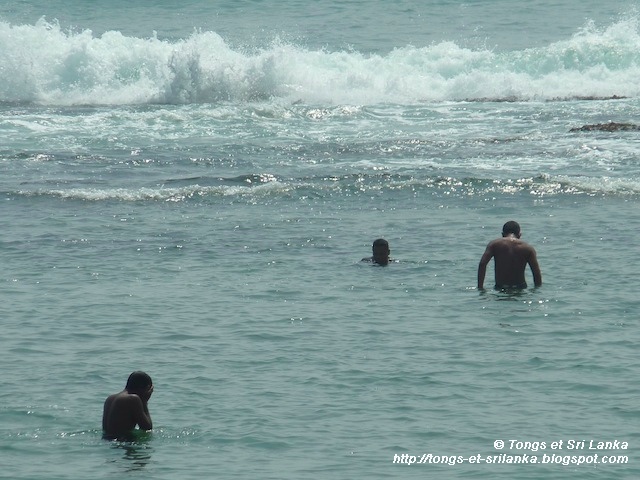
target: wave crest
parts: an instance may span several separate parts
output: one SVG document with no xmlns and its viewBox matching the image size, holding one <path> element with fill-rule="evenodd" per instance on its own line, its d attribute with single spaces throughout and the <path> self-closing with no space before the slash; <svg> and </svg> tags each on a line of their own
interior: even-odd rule
<svg viewBox="0 0 640 480">
<path fill-rule="evenodd" d="M 421 48 L 409 46 L 398 48 L 385 55 L 345 51 L 310 50 L 292 44 L 276 41 L 252 50 L 233 49 L 216 32 L 194 32 L 190 37 L 172 42 L 155 38 L 126 37 L 115 30 L 97 37 L 90 31 L 62 31 L 58 24 L 40 20 L 34 25 L 12 25 L 0 21 L 0 102 L 20 102 L 56 105 L 168 104 L 266 101 L 275 98 L 312 104 L 340 104 L 411 103 L 428 101 L 504 99 L 515 100 L 551 100 L 561 98 L 585 98 L 632 97 L 640 94 L 640 36 L 637 18 L 631 18 L 600 29 L 590 23 L 568 40 L 542 47 L 510 52 L 496 52 L 483 48 L 473 49 L 463 48 L 452 42 L 444 42 Z"/>
</svg>

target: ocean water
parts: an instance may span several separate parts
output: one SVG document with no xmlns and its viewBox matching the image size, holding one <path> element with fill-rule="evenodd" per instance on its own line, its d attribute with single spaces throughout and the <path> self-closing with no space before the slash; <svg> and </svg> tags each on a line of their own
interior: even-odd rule
<svg viewBox="0 0 640 480">
<path fill-rule="evenodd" d="M 482 1 L 379 2 L 208 2 L 203 0 L 127 2 L 21 1 L 0 4 L 0 293 L 3 346 L 0 356 L 0 479 L 202 478 L 291 479 L 415 478 L 570 479 L 638 478 L 638 374 L 638 300 L 634 285 L 640 241 L 639 131 L 571 131 L 585 125 L 637 122 L 640 112 L 640 16 L 635 2 Z M 511 293 L 476 290 L 477 265 L 486 245 L 511 218 L 522 224 L 523 238 L 537 248 L 543 287 Z M 126 444 L 101 439 L 101 405 L 138 368 L 151 374 L 156 388 L 149 405 L 155 429 Z M 362 263 L 378 236 L 388 239 L 395 262 L 384 268 Z"/>
</svg>

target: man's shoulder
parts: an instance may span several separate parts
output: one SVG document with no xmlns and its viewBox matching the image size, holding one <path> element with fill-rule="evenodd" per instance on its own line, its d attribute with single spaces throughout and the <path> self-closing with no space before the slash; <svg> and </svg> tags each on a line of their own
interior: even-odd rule
<svg viewBox="0 0 640 480">
<path fill-rule="evenodd" d="M 105 403 L 110 403 L 112 402 L 118 397 L 119 393 L 115 393 L 110 395 L 105 399 Z"/>
<path fill-rule="evenodd" d="M 506 245 L 510 243 L 506 238 L 502 237 L 498 237 L 488 243 L 487 248 L 489 249 L 498 248 L 502 246 Z"/>
<path fill-rule="evenodd" d="M 519 238 L 507 237 L 499 237 L 489 242 L 489 247 L 503 246 L 512 247 L 532 249 L 534 248 L 531 245 L 525 241 Z"/>
<path fill-rule="evenodd" d="M 519 239 L 517 243 L 518 247 L 529 251 L 535 251 L 534 247 L 530 244 L 523 240 Z"/>
<path fill-rule="evenodd" d="M 111 402 L 116 401 L 119 403 L 137 403 L 142 401 L 138 395 L 130 393 L 125 390 L 121 392 L 110 395 L 105 402 Z"/>
</svg>

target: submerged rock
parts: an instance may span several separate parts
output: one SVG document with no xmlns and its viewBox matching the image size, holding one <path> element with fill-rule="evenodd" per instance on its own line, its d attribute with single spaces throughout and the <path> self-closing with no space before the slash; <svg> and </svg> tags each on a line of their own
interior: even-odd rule
<svg viewBox="0 0 640 480">
<path fill-rule="evenodd" d="M 623 123 L 609 122 L 609 123 L 585 125 L 581 127 L 577 127 L 570 129 L 570 132 L 587 131 L 604 131 L 608 132 L 625 131 L 640 131 L 640 125 L 628 123 Z"/>
</svg>

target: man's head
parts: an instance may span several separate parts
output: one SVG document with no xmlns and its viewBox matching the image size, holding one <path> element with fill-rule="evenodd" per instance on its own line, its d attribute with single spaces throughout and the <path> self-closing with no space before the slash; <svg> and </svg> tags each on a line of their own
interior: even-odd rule
<svg viewBox="0 0 640 480">
<path fill-rule="evenodd" d="M 376 263 L 383 264 L 388 264 L 389 260 L 390 251 L 389 244 L 385 239 L 379 238 L 374 241 L 372 247 L 373 258 Z"/>
<path fill-rule="evenodd" d="M 125 389 L 130 393 L 143 393 L 147 392 L 152 385 L 152 380 L 150 376 L 144 372 L 140 371 L 134 371 L 129 377 Z"/>
<path fill-rule="evenodd" d="M 505 237 L 511 234 L 513 234 L 516 238 L 520 238 L 521 235 L 520 226 L 516 221 L 507 221 L 503 226 L 502 232 L 502 236 Z"/>
</svg>

